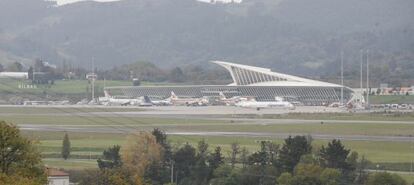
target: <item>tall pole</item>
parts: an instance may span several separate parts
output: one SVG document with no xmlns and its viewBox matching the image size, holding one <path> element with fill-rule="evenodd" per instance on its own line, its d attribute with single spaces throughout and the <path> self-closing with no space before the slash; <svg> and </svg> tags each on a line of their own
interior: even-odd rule
<svg viewBox="0 0 414 185">
<path fill-rule="evenodd" d="M 370 97 L 369 82 L 369 50 L 367 50 L 366 53 L 366 58 L 367 62 L 366 60 L 367 64 L 366 63 L 367 67 L 367 79 L 366 84 L 367 82 L 366 87 L 367 85 L 366 89 L 367 87 L 366 93 L 367 91 L 366 96 L 366 104 L 368 109 L 370 108 L 369 95 Z"/>
<path fill-rule="evenodd" d="M 92 102 L 95 102 L 95 83 L 94 85 L 95 81 L 95 77 L 94 64 L 94 56 L 92 59 Z"/>
<path fill-rule="evenodd" d="M 343 99 L 344 93 L 344 76 L 343 71 L 344 73 L 343 64 L 343 51 L 341 51 L 341 100 L 340 105 L 343 106 L 344 104 L 344 97 Z"/>
<path fill-rule="evenodd" d="M 413 157 L 411 154 L 411 159 L 410 170 L 410 174 L 413 175 Z M 413 140 L 411 140 L 411 149 L 413 153 L 414 151 L 414 149 Z"/>
<path fill-rule="evenodd" d="M 363 51 L 361 48 L 360 53 L 360 88 L 362 94 L 363 88 Z"/>
<path fill-rule="evenodd" d="M 33 69 L 32 78 L 33 83 L 35 83 L 35 77 L 36 65 L 33 65 Z"/>
<path fill-rule="evenodd" d="M 174 163 L 171 159 L 170 164 L 171 162 L 171 184 L 175 183 L 174 182 Z"/>
</svg>

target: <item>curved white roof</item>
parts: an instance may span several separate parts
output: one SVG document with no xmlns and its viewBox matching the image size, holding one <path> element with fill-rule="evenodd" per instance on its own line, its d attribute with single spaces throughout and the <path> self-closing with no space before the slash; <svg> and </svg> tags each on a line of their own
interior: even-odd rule
<svg viewBox="0 0 414 185">
<path fill-rule="evenodd" d="M 228 62 L 220 61 L 212 61 L 212 62 L 221 66 L 228 70 L 230 73 L 234 82 L 229 85 L 235 85 L 258 86 L 309 86 L 316 87 L 314 86 L 327 87 L 342 87 L 341 85 L 330 83 L 314 80 L 304 78 L 286 74 L 279 73 L 271 71 L 271 69 L 251 66 L 232 63 Z"/>
</svg>

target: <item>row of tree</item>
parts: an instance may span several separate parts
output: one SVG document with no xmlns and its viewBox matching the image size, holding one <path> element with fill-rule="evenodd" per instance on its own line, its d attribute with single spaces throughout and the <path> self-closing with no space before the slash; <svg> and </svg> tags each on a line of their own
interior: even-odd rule
<svg viewBox="0 0 414 185">
<path fill-rule="evenodd" d="M 181 83 L 202 84 L 224 84 L 230 82 L 231 78 L 228 73 L 228 72 L 216 66 L 204 65 L 187 65 L 170 69 L 166 69 L 149 62 L 138 61 L 138 62 L 116 66 L 110 69 L 102 69 L 94 68 L 93 72 L 97 73 L 99 79 L 122 80 L 126 80 L 139 79 L 140 81 L 159 82 Z M 39 59 L 36 59 L 33 66 L 26 67 L 21 63 L 17 62 L 11 63 L 6 66 L 0 65 L 0 72 L 4 71 L 17 72 L 24 72 L 29 71 L 29 77 L 32 81 L 33 72 L 44 72 L 48 74 L 48 78 L 59 79 L 84 79 L 86 74 L 90 73 L 92 69 L 83 68 L 64 61 L 58 68 L 52 68 Z M 388 65 L 384 64 L 386 69 L 377 69 L 381 65 L 373 65 L 371 70 L 372 72 L 371 83 L 377 86 L 381 83 L 389 83 L 390 85 L 395 87 L 408 86 L 412 85 L 410 81 L 413 77 L 410 73 L 405 74 L 400 74 L 395 64 L 389 66 L 394 66 L 392 71 L 388 69 Z M 347 69 L 345 76 L 345 83 L 349 86 L 358 87 L 360 79 L 359 72 L 359 68 L 357 69 Z M 330 75 L 323 75 L 315 76 L 323 80 L 338 83 L 338 74 Z M 413 66 L 408 62 L 400 64 L 407 67 Z M 45 83 L 40 77 L 37 83 Z M 379 94 L 381 92 L 371 92 Z"/>
<path fill-rule="evenodd" d="M 22 64 L 18 62 L 15 62 L 11 63 L 5 66 L 1 64 L 0 65 L 0 72 L 6 71 L 13 72 L 23 72 L 24 68 Z"/>
<path fill-rule="evenodd" d="M 226 71 L 217 67 L 213 68 L 213 67 L 198 65 L 189 65 L 182 67 L 177 67 L 170 69 L 163 69 L 149 62 L 137 62 L 113 67 L 112 69 L 101 70 L 97 68 L 93 69 L 93 72 L 98 74 L 98 79 L 123 80 L 139 79 L 140 81 L 159 82 L 184 83 L 201 84 L 205 83 L 212 84 L 223 83 L 223 80 L 226 84 L 230 79 L 229 73 L 228 75 Z M 53 68 L 47 65 L 42 60 L 38 59 L 34 61 L 33 66 L 26 67 L 22 64 L 18 62 L 11 63 L 5 67 L 0 64 L 0 72 L 4 71 L 15 72 L 29 72 L 29 79 L 39 83 L 44 83 L 43 76 L 35 77 L 33 74 L 40 72 L 47 74 L 48 79 L 84 79 L 86 75 L 92 71 L 78 66 L 74 66 L 67 62 L 63 62 L 63 64 L 57 68 Z"/>
<path fill-rule="evenodd" d="M 146 62 L 138 62 L 134 63 L 118 66 L 108 70 L 101 71 L 97 71 L 99 77 L 108 79 L 117 80 L 130 80 L 136 78 L 140 79 L 141 81 L 158 82 L 184 83 L 201 84 L 215 84 L 219 83 L 228 82 L 230 78 L 229 74 L 224 70 L 217 67 L 213 68 L 206 65 L 189 65 L 182 67 L 177 67 L 170 69 L 164 69 L 157 66 L 152 63 Z"/>
<path fill-rule="evenodd" d="M 211 151 L 209 144 L 203 139 L 194 147 L 187 143 L 177 147 L 171 147 L 164 132 L 155 129 L 151 132 L 141 132 L 129 136 L 125 147 L 114 146 L 104 151 L 102 159 L 98 159 L 99 170 L 89 170 L 81 180 L 79 184 L 144 184 L 161 185 L 165 184 L 194 185 L 250 185 L 254 184 L 267 185 L 338 185 L 343 184 L 390 185 L 403 185 L 407 184 L 400 176 L 383 173 L 369 174 L 366 168 L 369 163 L 363 156 L 359 157 L 357 153 L 345 148 L 340 140 L 333 140 L 319 149 L 312 148 L 312 137 L 302 136 L 288 137 L 281 146 L 270 141 L 260 141 L 260 150 L 251 154 L 246 147 L 242 147 L 237 143 L 232 143 L 230 149 L 228 157 L 224 157 L 221 146 L 214 147 Z"/>
</svg>

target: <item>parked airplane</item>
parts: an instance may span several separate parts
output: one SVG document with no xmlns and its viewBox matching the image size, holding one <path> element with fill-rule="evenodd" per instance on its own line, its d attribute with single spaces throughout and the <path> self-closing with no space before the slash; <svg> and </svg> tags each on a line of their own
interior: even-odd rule
<svg viewBox="0 0 414 185">
<path fill-rule="evenodd" d="M 275 100 L 277 101 L 265 101 L 261 102 L 254 100 L 255 99 L 245 101 L 241 101 L 236 104 L 236 106 L 240 107 L 249 108 L 254 108 L 258 110 L 266 108 L 279 108 L 293 110 L 295 109 L 295 106 L 289 102 L 285 101 L 283 101 L 283 99 L 279 97 L 276 97 Z"/>
<path fill-rule="evenodd" d="M 105 97 L 100 97 L 99 96 L 98 101 L 104 105 L 113 106 L 126 106 L 130 105 L 137 106 L 152 106 L 152 104 L 148 97 L 131 98 L 123 97 L 116 97 L 111 95 L 106 91 L 104 91 L 105 95 Z"/>
<path fill-rule="evenodd" d="M 203 106 L 208 104 L 209 103 L 208 99 L 204 98 L 179 98 L 172 90 L 171 95 L 171 97 L 169 99 L 173 105 L 179 105 L 196 106 Z"/>
<path fill-rule="evenodd" d="M 172 105 L 171 99 L 169 98 L 161 100 L 150 100 L 153 105 L 158 106 L 165 106 Z"/>
<path fill-rule="evenodd" d="M 229 105 L 233 106 L 237 104 L 238 102 L 242 101 L 246 101 L 250 99 L 250 97 L 247 97 L 235 96 L 231 98 L 226 98 L 226 97 L 223 92 L 219 92 L 219 101 L 224 104 L 229 106 Z"/>
</svg>

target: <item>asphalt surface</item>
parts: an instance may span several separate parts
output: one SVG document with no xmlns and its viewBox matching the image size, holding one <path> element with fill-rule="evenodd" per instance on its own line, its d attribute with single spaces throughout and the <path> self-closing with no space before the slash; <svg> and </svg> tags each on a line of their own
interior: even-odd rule
<svg viewBox="0 0 414 185">
<path fill-rule="evenodd" d="M 342 124 L 356 124 L 360 123 L 379 124 L 413 124 L 413 132 L 414 130 L 414 121 L 381 121 L 359 120 L 315 120 L 293 119 L 272 119 L 240 118 L 240 115 L 253 115 L 258 116 L 266 114 L 305 113 L 347 112 L 345 110 L 336 108 L 318 107 L 298 107 L 294 110 L 280 109 L 263 109 L 259 111 L 252 109 L 236 107 L 221 106 L 207 107 L 194 107 L 178 106 L 134 108 L 129 111 L 127 106 L 122 112 L 112 112 L 108 108 L 115 108 L 117 107 L 87 106 L 31 106 L 29 107 L 44 108 L 94 108 L 97 112 L 44 113 L 34 114 L 32 115 L 54 116 L 57 120 L 59 116 L 69 116 L 112 117 L 113 119 L 117 117 L 138 117 L 188 119 L 199 119 L 223 121 L 229 121 L 225 124 L 238 125 L 256 125 L 289 124 L 318 124 L 322 123 L 327 124 L 333 123 Z M 353 141 L 381 141 L 404 142 L 414 142 L 414 137 L 408 136 L 384 136 L 350 135 L 321 134 L 313 133 L 281 133 L 259 132 L 232 132 L 210 131 L 184 131 L 171 129 L 167 130 L 167 134 L 172 135 L 199 136 L 213 136 L 265 138 L 285 138 L 291 135 L 311 135 L 314 139 L 328 140 L 337 139 Z M 27 123 L 18 125 L 21 130 L 40 131 L 64 131 L 90 133 L 128 133 L 135 132 L 137 128 L 144 127 L 168 126 L 173 128 L 175 124 L 168 124 L 128 125 L 105 124 L 99 125 L 64 125 L 36 124 Z M 27 115 L 27 113 L 19 113 L 18 111 L 14 113 L 0 113 L 0 116 L 21 115 Z M 204 125 L 223 125 L 223 123 L 204 123 Z M 176 126 L 182 126 L 183 124 L 176 124 Z M 24 108 L 28 106 L 16 106 Z M 185 124 L 189 127 L 192 125 Z"/>
<path fill-rule="evenodd" d="M 279 133 L 257 132 L 234 132 L 200 131 L 167 131 L 166 133 L 169 135 L 194 136 L 214 136 L 237 137 L 266 138 L 283 139 L 290 136 L 299 135 L 311 135 L 314 139 L 327 140 L 338 139 L 350 141 L 378 141 L 401 142 L 414 142 L 414 137 L 406 136 L 378 136 L 356 135 L 335 135 L 331 134 L 297 133 Z M 80 126 L 56 125 L 40 125 L 23 124 L 19 125 L 20 130 L 29 131 L 62 131 L 84 133 L 108 133 L 119 134 L 132 133 L 136 132 L 135 127 L 128 127 L 124 126 L 120 127 L 115 125 L 95 126 L 86 126 L 78 125 Z"/>
</svg>

